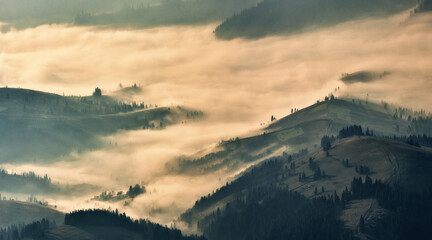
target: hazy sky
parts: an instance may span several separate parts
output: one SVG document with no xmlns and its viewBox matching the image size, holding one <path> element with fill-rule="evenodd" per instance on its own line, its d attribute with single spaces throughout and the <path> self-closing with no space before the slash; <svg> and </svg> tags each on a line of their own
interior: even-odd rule
<svg viewBox="0 0 432 240">
<path fill-rule="evenodd" d="M 42 174 L 47 173 L 57 181 L 70 183 L 84 180 L 90 183 L 105 185 L 108 189 L 125 190 L 128 185 L 141 182 L 146 183 L 151 193 L 138 198 L 128 207 L 124 207 L 132 216 L 151 217 L 164 223 L 168 222 L 194 203 L 197 198 L 221 185 L 232 175 L 225 173 L 216 173 L 211 176 L 175 176 L 165 173 L 164 165 L 182 154 L 191 154 L 213 147 L 219 140 L 244 134 L 259 127 L 261 122 L 267 122 L 272 114 L 279 118 L 289 113 L 292 107 L 304 107 L 311 104 L 337 87 L 341 86 L 341 94 L 365 98 L 368 92 L 370 99 L 389 101 L 432 111 L 432 100 L 430 93 L 432 86 L 432 49 L 431 14 L 409 18 L 406 12 L 390 18 L 349 22 L 331 28 L 299 35 L 272 37 L 256 40 L 241 40 L 223 41 L 215 39 L 212 32 L 216 24 L 201 26 L 166 27 L 142 30 L 102 30 L 62 25 L 46 25 L 19 31 L 12 30 L 6 33 L 0 33 L 0 85 L 41 90 L 60 94 L 89 95 L 97 85 L 107 93 L 117 89 L 120 82 L 124 86 L 138 83 L 143 89 L 143 93 L 136 99 L 164 105 L 179 104 L 202 109 L 208 116 L 207 121 L 170 127 L 162 131 L 146 131 L 122 132 L 105 139 L 113 144 L 109 147 L 80 155 L 72 154 L 49 166 L 6 166 L 17 171 L 32 169 Z M 370 83 L 357 83 L 346 85 L 339 80 L 342 73 L 351 73 L 358 71 L 390 72 L 384 78 Z M 76 207 L 88 204 L 81 199 L 79 203 L 63 200 L 65 205 Z M 160 212 L 161 207 L 170 211 Z"/>
</svg>

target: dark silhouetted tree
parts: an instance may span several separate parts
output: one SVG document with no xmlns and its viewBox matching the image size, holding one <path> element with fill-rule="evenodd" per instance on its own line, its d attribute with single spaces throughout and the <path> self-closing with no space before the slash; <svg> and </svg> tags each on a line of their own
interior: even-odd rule
<svg viewBox="0 0 432 240">
<path fill-rule="evenodd" d="M 102 92 L 100 88 L 98 87 L 96 87 L 93 93 L 93 97 L 101 97 L 102 96 Z"/>
</svg>

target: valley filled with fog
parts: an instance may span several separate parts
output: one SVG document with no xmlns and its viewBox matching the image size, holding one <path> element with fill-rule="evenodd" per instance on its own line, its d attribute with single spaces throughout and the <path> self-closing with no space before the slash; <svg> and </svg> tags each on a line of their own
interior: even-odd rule
<svg viewBox="0 0 432 240">
<path fill-rule="evenodd" d="M 181 213 L 193 206 L 196 200 L 234 179 L 248 164 L 236 169 L 223 168 L 210 172 L 183 173 L 169 168 L 180 159 L 196 159 L 217 149 L 221 141 L 264 133 L 272 115 L 278 119 L 291 113 L 292 108 L 300 109 L 315 103 L 331 92 L 336 96 L 379 102 L 383 100 L 390 103 L 432 111 L 430 93 L 432 86 L 432 49 L 431 14 L 410 16 L 409 10 L 389 17 L 352 21 L 325 28 L 288 36 L 271 36 L 259 39 L 236 39 L 228 41 L 215 38 L 213 31 L 218 23 L 189 26 L 165 26 L 146 29 L 109 29 L 61 24 L 40 26 L 18 30 L 12 28 L 0 34 L 0 86 L 38 90 L 66 96 L 90 96 L 96 87 L 102 88 L 102 95 L 114 95 L 119 89 L 136 84 L 142 91 L 128 93 L 122 96 L 128 102 L 146 102 L 173 109 L 180 105 L 203 111 L 203 118 L 190 119 L 159 129 L 121 130 L 108 136 L 101 136 L 104 145 L 96 149 L 81 151 L 77 150 L 65 155 L 58 156 L 48 163 L 35 156 L 19 163 L 2 162 L 1 167 L 12 173 L 34 172 L 42 176 L 46 174 L 56 183 L 65 185 L 86 184 L 97 186 L 96 190 L 77 195 L 33 194 L 39 199 L 43 199 L 61 211 L 98 207 L 118 209 L 135 218 L 147 218 L 165 225 L 175 223 Z M 128 202 L 104 202 L 89 200 L 103 191 L 124 191 L 134 184 L 144 185 L 147 191 Z M 341 81 L 342 75 L 365 71 L 379 76 L 361 80 Z M 2 196 L 25 200 L 29 195 L 4 192 Z M 185 228 L 178 223 L 177 227 Z"/>
</svg>

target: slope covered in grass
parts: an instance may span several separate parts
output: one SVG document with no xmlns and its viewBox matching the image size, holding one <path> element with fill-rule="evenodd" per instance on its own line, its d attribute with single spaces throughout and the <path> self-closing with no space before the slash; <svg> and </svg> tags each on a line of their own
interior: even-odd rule
<svg viewBox="0 0 432 240">
<path fill-rule="evenodd" d="M 43 218 L 53 221 L 53 220 L 58 224 L 63 224 L 64 220 L 64 213 L 58 211 L 50 207 L 45 206 L 35 203 L 24 202 L 20 201 L 8 200 L 0 200 L 0 227 L 5 227 L 9 226 L 13 224 L 28 224 L 34 221 L 39 220 Z"/>
<path fill-rule="evenodd" d="M 319 102 L 308 107 L 297 111 L 279 120 L 275 121 L 263 130 L 261 134 L 249 137 L 237 138 L 222 142 L 213 152 L 202 157 L 189 159 L 179 159 L 176 164 L 172 164 L 168 166 L 174 170 L 196 174 L 219 170 L 223 168 L 238 169 L 247 164 L 262 160 L 269 157 L 279 155 L 283 152 L 291 154 L 307 151 L 312 152 L 319 148 L 322 135 L 338 135 L 340 129 L 354 124 L 361 125 L 364 129 L 371 128 L 376 136 L 397 136 L 414 134 L 427 135 L 432 135 L 432 118 L 422 113 L 399 107 L 391 107 L 386 103 L 378 104 L 364 101 L 348 99 L 334 99 L 326 101 Z"/>
<path fill-rule="evenodd" d="M 1 150 L 0 162 L 40 162 L 55 161 L 53 158 L 68 154 L 73 151 L 79 152 L 98 148 L 104 145 L 100 137 L 113 134 L 120 130 L 149 129 L 161 129 L 167 125 L 174 124 L 186 118 L 189 109 L 178 107 L 169 108 L 165 107 L 157 107 L 153 104 L 145 103 L 125 103 L 107 96 L 68 97 L 47 93 L 23 89 L 1 88 L 0 93 L 0 130 L 2 134 L 0 138 L 0 152 Z"/>
</svg>

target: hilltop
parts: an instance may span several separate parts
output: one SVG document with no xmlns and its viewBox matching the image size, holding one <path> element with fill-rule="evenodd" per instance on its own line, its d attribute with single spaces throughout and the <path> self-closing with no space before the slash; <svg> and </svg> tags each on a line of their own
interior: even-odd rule
<svg viewBox="0 0 432 240">
<path fill-rule="evenodd" d="M 209 172 L 225 168 L 236 170 L 248 164 L 258 162 L 268 157 L 280 155 L 284 152 L 288 154 L 313 152 L 319 148 L 321 137 L 325 135 L 337 135 L 340 129 L 352 125 L 361 125 L 364 129 L 368 128 L 373 130 L 375 136 L 401 136 L 413 134 L 418 135 L 432 135 L 432 118 L 421 111 L 415 111 L 408 109 L 389 105 L 384 102 L 379 104 L 356 99 L 342 99 L 328 98 L 328 100 L 316 103 L 306 108 L 294 111 L 289 115 L 273 122 L 262 130 L 262 134 L 243 138 L 235 138 L 222 142 L 212 153 L 196 158 L 180 158 L 177 163 L 167 167 L 180 172 L 187 172 L 193 174 Z"/>
<path fill-rule="evenodd" d="M 53 183 L 51 179 L 48 175 L 40 176 L 31 171 L 29 172 L 25 172 L 20 174 L 9 172 L 3 169 L 0 169 L 0 191 L 11 193 L 32 194 L 57 195 L 61 195 L 72 196 L 76 194 L 85 194 L 96 191 L 100 191 L 100 187 L 93 185 L 84 183 L 78 184 L 67 184 L 67 185 L 54 182 Z"/>
<path fill-rule="evenodd" d="M 0 200 L 0 228 L 4 228 L 14 224 L 28 224 L 34 221 L 39 220 L 43 218 L 49 219 L 50 221 L 54 221 L 58 224 L 63 224 L 65 214 L 50 207 L 41 205 L 41 204 L 25 202 L 12 200 Z"/>
<path fill-rule="evenodd" d="M 79 152 L 98 148 L 104 145 L 100 137 L 113 134 L 120 130 L 149 129 L 162 129 L 166 126 L 177 123 L 183 119 L 187 119 L 188 113 L 196 110 L 179 107 L 159 107 L 155 104 L 147 103 L 125 103 L 109 96 L 100 95 L 100 91 L 92 96 L 79 97 L 75 96 L 66 96 L 24 89 L 2 88 L 0 92 L 0 130 L 3 134 L 0 138 L 0 150 L 2 154 L 0 162 L 53 161 L 53 158 L 68 154 L 73 151 Z"/>
<path fill-rule="evenodd" d="M 237 138 L 223 142 L 218 146 L 220 150 L 194 160 L 179 160 L 179 165 L 191 172 L 201 166 L 201 173 L 221 169 L 240 169 L 248 164 L 252 165 L 240 174 L 231 182 L 195 202 L 194 206 L 181 215 L 180 220 L 189 224 L 193 230 L 196 226 L 208 239 L 237 239 L 250 235 L 268 238 L 272 228 L 284 228 L 283 223 L 271 220 L 269 224 L 259 228 L 260 222 L 254 218 L 269 217 L 264 213 L 274 211 L 273 207 L 283 202 L 292 201 L 294 205 L 287 209 L 280 205 L 282 211 L 288 211 L 287 215 L 275 216 L 292 222 L 292 226 L 307 227 L 309 223 L 299 223 L 289 217 L 294 213 L 289 209 L 297 207 L 305 211 L 299 219 L 309 218 L 321 221 L 320 215 L 307 216 L 308 211 L 332 211 L 337 213 L 328 217 L 334 230 L 314 228 L 315 234 L 329 234 L 329 240 L 332 231 L 344 236 L 343 239 L 365 238 L 365 233 L 358 232 L 360 217 L 363 217 L 369 234 L 379 230 L 387 217 L 395 217 L 395 204 L 409 208 L 409 203 L 404 203 L 402 199 L 412 199 L 419 202 L 422 196 L 428 196 L 432 180 L 432 150 L 429 137 L 432 125 L 431 117 L 422 110 L 418 111 L 389 104 L 383 101 L 380 104 L 357 99 L 337 99 L 331 96 L 303 109 L 292 109 L 291 114 L 271 123 L 263 129 L 263 134 L 244 138 Z M 247 228 L 242 221 L 251 218 L 251 227 L 258 223 L 258 232 Z M 389 194 L 395 194 L 396 203 L 390 204 L 382 199 Z M 290 229 L 276 233 L 296 236 Z M 326 145 L 324 136 L 328 136 L 329 148 L 324 150 Z M 366 179 L 364 185 L 358 185 L 359 179 Z M 344 195 L 343 206 L 337 199 Z M 329 205 L 320 206 L 320 201 L 327 201 Z M 244 227 L 243 231 L 230 230 Z M 226 224 L 236 225 L 228 229 Z M 364 193 L 362 188 L 367 188 L 369 192 Z M 229 220 L 239 218 L 235 223 Z M 313 205 L 302 204 L 308 202 Z M 373 180 L 373 185 L 368 183 Z"/>
</svg>

